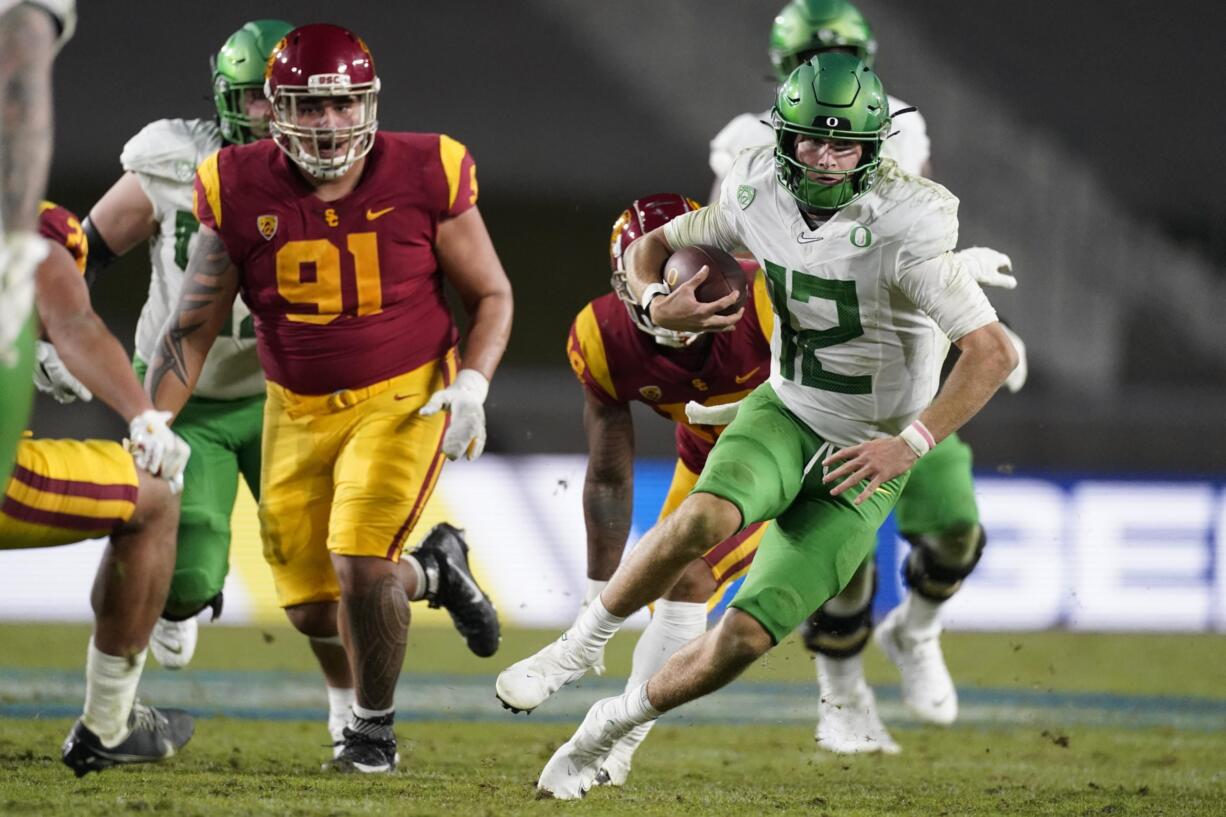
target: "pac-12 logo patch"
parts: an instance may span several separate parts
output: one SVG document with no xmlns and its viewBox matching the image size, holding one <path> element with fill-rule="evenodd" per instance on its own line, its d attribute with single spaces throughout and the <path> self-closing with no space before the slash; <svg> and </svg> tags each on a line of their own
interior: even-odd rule
<svg viewBox="0 0 1226 817">
<path fill-rule="evenodd" d="M 278 224 L 278 217 L 275 215 L 262 215 L 257 217 L 257 227 L 259 232 L 265 240 L 271 240 L 277 232 Z"/>
<path fill-rule="evenodd" d="M 642 397 L 649 401 L 657 401 L 661 399 L 662 395 L 662 390 L 657 386 L 653 385 L 649 385 L 640 388 L 639 391 Z"/>
<path fill-rule="evenodd" d="M 739 185 L 737 192 L 737 201 L 742 210 L 746 209 L 754 200 L 756 193 L 755 189 L 749 185 Z"/>
</svg>

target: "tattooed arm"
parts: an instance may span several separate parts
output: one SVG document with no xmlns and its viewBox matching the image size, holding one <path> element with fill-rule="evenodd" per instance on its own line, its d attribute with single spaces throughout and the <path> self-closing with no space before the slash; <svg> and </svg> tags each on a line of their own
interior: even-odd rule
<svg viewBox="0 0 1226 817">
<path fill-rule="evenodd" d="M 191 395 L 208 352 L 230 313 L 238 288 L 238 271 L 218 234 L 202 224 L 196 246 L 189 259 L 184 281 L 176 308 L 163 330 L 146 376 L 145 388 L 157 409 L 177 414 Z"/>
<path fill-rule="evenodd" d="M 606 582 L 613 574 L 620 562 L 631 526 L 633 497 L 633 464 L 635 448 L 633 422 L 629 404 L 611 406 L 596 400 L 585 388 L 584 425 L 588 440 L 589 460 L 585 478 L 582 501 L 587 535 L 587 552 L 588 578 Z"/>
<path fill-rule="evenodd" d="M 0 228 L 5 232 L 34 231 L 38 204 L 45 187 L 53 139 L 51 69 L 55 51 L 56 29 L 54 21 L 46 11 L 29 5 L 20 5 L 0 14 Z"/>
</svg>

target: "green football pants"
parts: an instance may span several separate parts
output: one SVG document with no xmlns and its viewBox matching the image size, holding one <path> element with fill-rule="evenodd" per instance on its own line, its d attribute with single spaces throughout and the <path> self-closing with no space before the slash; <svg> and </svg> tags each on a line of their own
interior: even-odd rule
<svg viewBox="0 0 1226 817">
<path fill-rule="evenodd" d="M 166 607 L 167 618 L 180 619 L 199 613 L 221 591 L 228 572 L 232 513 L 236 498 L 240 473 L 258 502 L 260 481 L 262 420 L 265 396 L 261 395 L 232 400 L 216 400 L 192 396 L 174 422 L 173 428 L 191 447 L 191 456 L 185 470 L 175 568 Z M 133 365 L 142 381 L 147 367 L 143 361 L 136 359 Z"/>
<path fill-rule="evenodd" d="M 760 385 L 743 403 L 733 423 L 720 436 L 693 491 L 721 496 L 740 508 L 744 524 L 771 519 L 776 520 L 764 536 L 745 581 L 730 605 L 754 617 L 778 643 L 812 612 L 846 585 L 864 558 L 874 550 L 877 530 L 893 508 L 907 481 L 906 473 L 882 485 L 862 506 L 852 504 L 861 489 L 857 487 L 839 496 L 830 496 L 832 485 L 822 485 L 822 460 L 838 449 L 789 412 L 768 383 Z"/>
</svg>

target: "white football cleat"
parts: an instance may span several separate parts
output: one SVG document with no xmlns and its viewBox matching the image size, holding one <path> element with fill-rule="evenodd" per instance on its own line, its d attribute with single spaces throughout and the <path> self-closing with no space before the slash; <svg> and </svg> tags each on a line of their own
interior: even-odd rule
<svg viewBox="0 0 1226 817">
<path fill-rule="evenodd" d="M 530 712 L 550 697 L 563 686 L 577 681 L 590 669 L 603 662 L 603 648 L 590 655 L 585 655 L 583 649 L 568 637 L 568 633 L 563 633 L 561 637 L 533 655 L 512 665 L 498 675 L 496 682 L 496 695 L 505 707 L 515 712 Z"/>
<path fill-rule="evenodd" d="M 956 720 L 958 709 L 957 692 L 944 660 L 939 641 L 941 630 L 939 624 L 927 632 L 910 632 L 905 629 L 901 607 L 896 607 L 875 630 L 874 639 L 888 657 L 900 670 L 902 699 L 907 706 L 920 720 L 937 725 L 950 725 Z"/>
<path fill-rule="evenodd" d="M 819 717 L 815 737 L 820 748 L 838 754 L 856 754 L 871 753 L 898 754 L 902 749 L 888 733 L 877 712 L 874 694 L 865 681 L 861 678 L 849 695 L 838 695 L 824 691 L 820 694 Z"/>
<path fill-rule="evenodd" d="M 161 666 L 168 669 L 179 669 L 186 666 L 194 655 L 198 638 L 198 624 L 195 616 L 176 623 L 159 617 L 150 636 L 149 647 L 154 657 Z"/>
<path fill-rule="evenodd" d="M 542 795 L 565 800 L 581 798 L 594 784 L 602 762 L 612 749 L 617 740 L 630 730 L 615 721 L 613 708 L 621 696 L 616 696 L 597 701 L 590 709 L 574 735 L 556 751 L 544 768 L 537 783 L 537 790 Z"/>
<path fill-rule="evenodd" d="M 601 763 L 594 785 L 623 786 L 628 778 L 634 753 L 650 731 L 656 721 L 652 721 L 632 728 L 626 735 L 619 739 Z"/>
</svg>

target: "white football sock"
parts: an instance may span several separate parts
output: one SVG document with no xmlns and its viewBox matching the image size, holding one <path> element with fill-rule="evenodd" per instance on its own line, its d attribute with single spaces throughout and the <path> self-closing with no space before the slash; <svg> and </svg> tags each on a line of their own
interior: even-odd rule
<svg viewBox="0 0 1226 817">
<path fill-rule="evenodd" d="M 661 599 L 656 603 L 653 617 L 636 644 L 633 654 L 632 670 L 626 686 L 627 692 L 644 683 L 657 672 L 680 647 L 705 633 L 707 625 L 707 611 L 705 603 L 672 601 Z"/>
<path fill-rule="evenodd" d="M 342 719 L 347 722 L 351 715 L 356 702 L 355 692 L 354 688 L 338 688 L 330 686 L 326 686 L 329 705 L 329 721 L 336 719 Z"/>
<path fill-rule="evenodd" d="M 365 708 L 355 702 L 352 707 L 353 716 L 367 720 L 374 720 L 385 717 L 394 713 L 394 706 L 386 709 L 376 710 Z"/>
<path fill-rule="evenodd" d="M 940 631 L 939 611 L 942 603 L 922 597 L 913 591 L 909 591 L 902 604 L 903 608 L 902 618 L 904 631 L 909 635 L 922 636 L 928 636 Z"/>
<path fill-rule="evenodd" d="M 401 561 L 407 563 L 416 576 L 416 589 L 413 595 L 409 599 L 409 601 L 416 601 L 425 597 L 427 590 L 427 579 L 423 569 L 416 557 L 410 554 L 406 554 L 402 556 Z"/>
<path fill-rule="evenodd" d="M 858 685 L 864 678 L 861 654 L 846 658 L 835 658 L 817 653 L 815 660 L 819 689 L 822 694 L 836 700 L 844 700 L 852 696 Z"/>
<path fill-rule="evenodd" d="M 136 697 L 137 688 L 146 658 L 146 649 L 132 658 L 107 655 L 97 649 L 91 636 L 87 652 L 86 679 L 86 693 L 82 720 L 87 728 L 97 736 L 105 747 L 112 748 L 124 740 L 129 733 L 128 719 Z"/>
<path fill-rule="evenodd" d="M 651 704 L 647 694 L 647 684 L 643 683 L 619 696 L 611 713 L 616 724 L 628 730 L 643 724 L 652 722 L 660 717 L 661 713 Z"/>
<path fill-rule="evenodd" d="M 588 606 L 599 595 L 608 584 L 608 580 L 595 580 L 591 578 L 587 579 L 585 596 L 583 604 Z"/>
<path fill-rule="evenodd" d="M 573 642 L 575 648 L 588 652 L 600 651 L 625 621 L 624 617 L 615 616 L 606 609 L 599 594 L 583 611 L 572 627 L 564 635 L 565 640 Z"/>
</svg>

